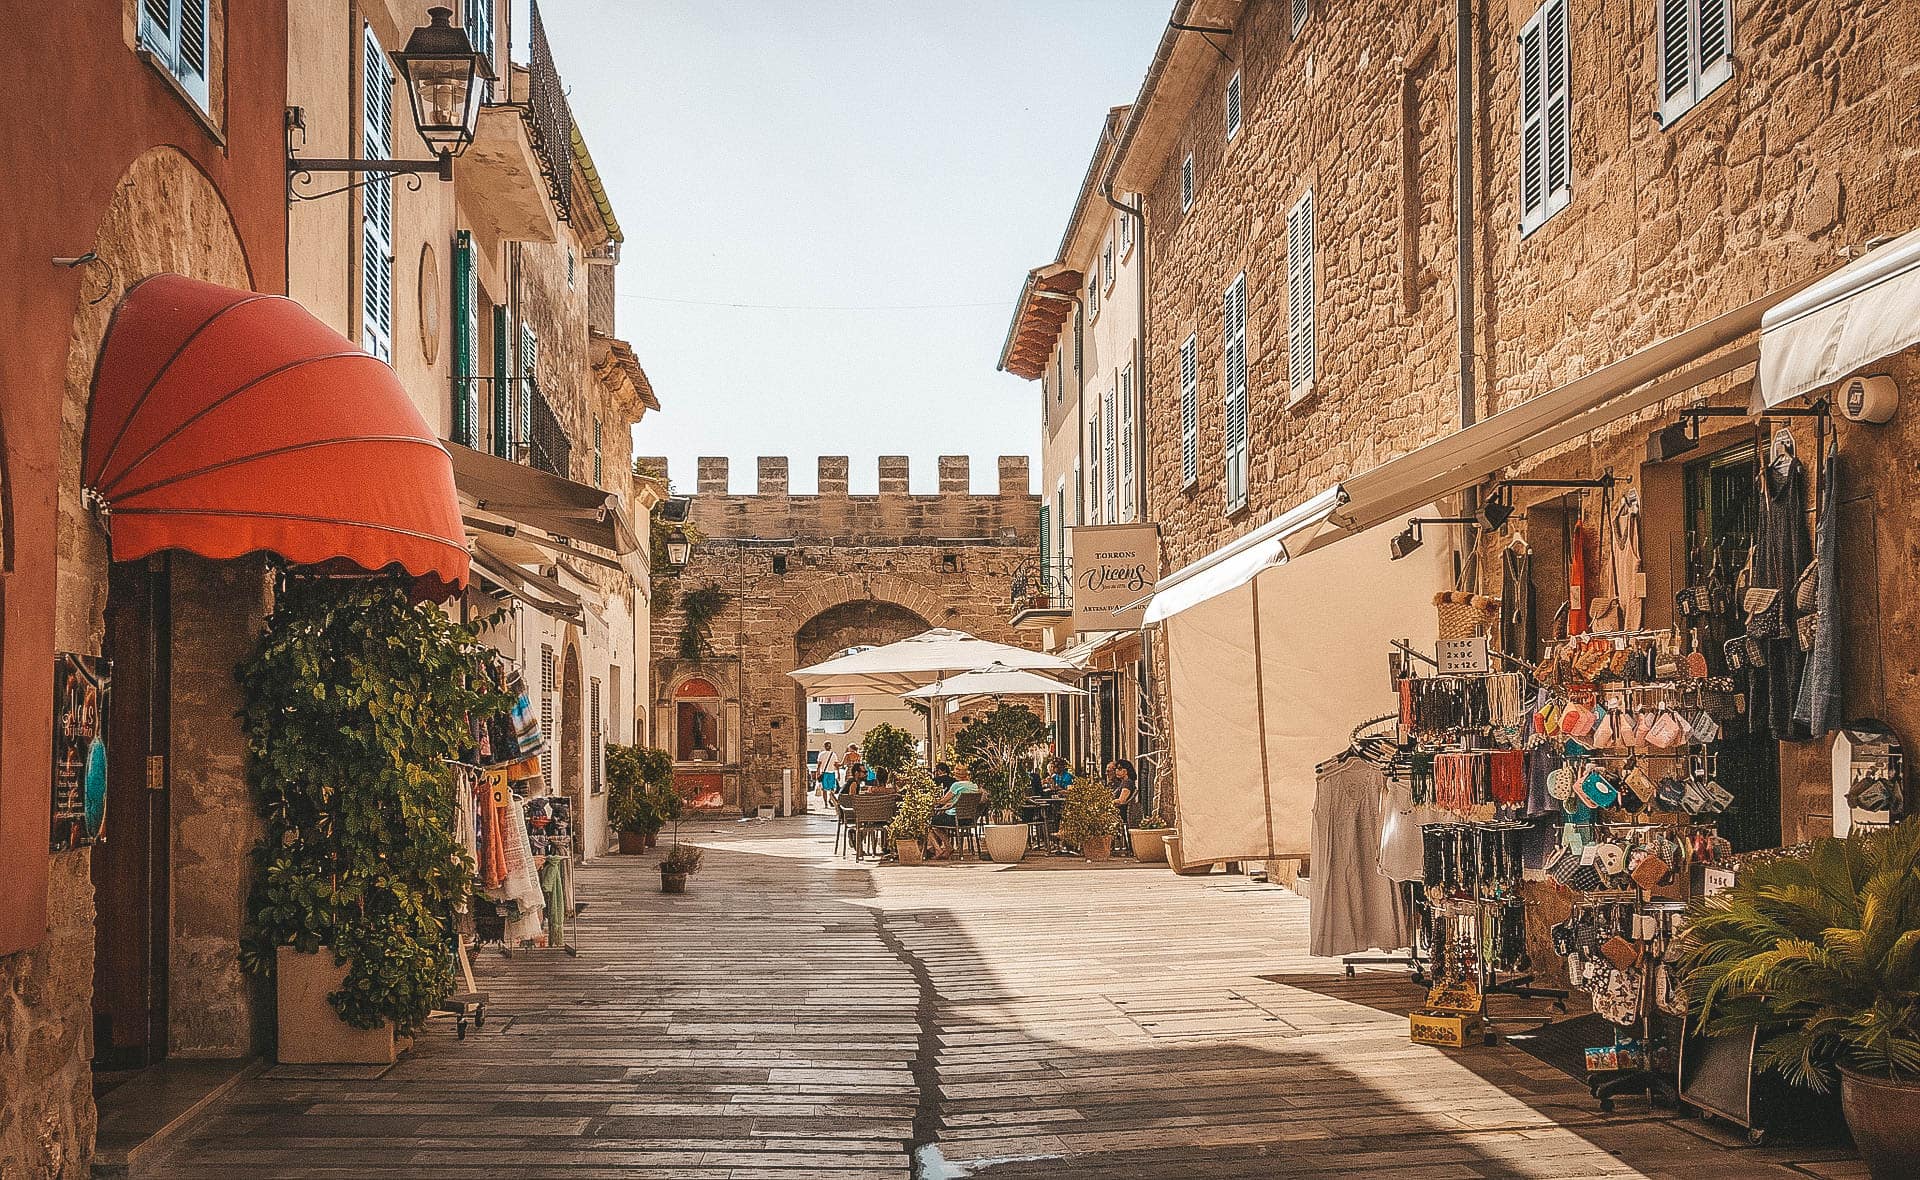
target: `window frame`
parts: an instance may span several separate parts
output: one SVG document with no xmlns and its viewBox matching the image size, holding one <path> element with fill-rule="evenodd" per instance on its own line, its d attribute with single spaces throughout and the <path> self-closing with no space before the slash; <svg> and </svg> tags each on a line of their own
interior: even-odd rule
<svg viewBox="0 0 1920 1180">
<path fill-rule="evenodd" d="M 1314 190 L 1310 186 L 1288 212 L 1286 224 L 1287 342 L 1289 405 L 1310 396 L 1317 379 L 1316 235 Z M 1305 349 L 1299 347 L 1304 337 Z"/>
<path fill-rule="evenodd" d="M 1308 22 L 1313 10 L 1312 0 L 1291 0 L 1290 11 L 1290 38 L 1297 39 Z"/>
<path fill-rule="evenodd" d="M 1243 127 L 1244 109 L 1244 96 L 1242 72 L 1236 69 L 1229 77 L 1224 88 L 1223 98 L 1226 127 L 1225 132 L 1225 142 L 1230 145 L 1237 139 Z"/>
<path fill-rule="evenodd" d="M 1115 286 L 1117 270 L 1115 264 L 1117 230 L 1107 234 L 1102 257 L 1103 294 L 1110 295 Z"/>
<path fill-rule="evenodd" d="M 381 361 L 392 362 L 395 331 L 395 201 L 393 176 L 369 176 L 361 185 L 361 345 Z M 363 24 L 361 86 L 361 150 L 365 159 L 394 159 L 394 93 L 398 79 L 371 24 Z"/>
<path fill-rule="evenodd" d="M 1568 0 L 1544 0 L 1515 38 L 1519 64 L 1518 116 L 1521 146 L 1518 174 L 1521 236 L 1528 236 L 1570 204 L 1572 191 L 1570 37 L 1567 10 Z M 1537 203 L 1528 203 L 1527 152 L 1538 149 L 1540 195 Z M 1560 39 L 1558 63 L 1560 82 L 1557 92 L 1552 83 L 1555 65 L 1552 41 L 1556 14 Z M 1531 118 L 1527 111 L 1529 82 L 1538 86 L 1539 110 Z M 1528 38 L 1535 38 L 1539 59 L 1531 68 L 1528 59 Z M 1553 117 L 1557 111 L 1561 121 L 1559 152 L 1555 151 Z M 1565 173 L 1562 185 L 1556 186 L 1553 181 L 1556 165 Z M 1537 78 L 1528 76 L 1537 68 Z"/>
<path fill-rule="evenodd" d="M 1189 151 L 1185 155 L 1180 166 L 1180 208 L 1183 213 L 1190 212 L 1194 203 L 1196 189 L 1193 154 Z"/>
<path fill-rule="evenodd" d="M 1223 298 L 1222 400 L 1223 414 L 1223 460 L 1222 473 L 1225 513 L 1230 516 L 1246 508 L 1249 502 L 1250 405 L 1246 334 L 1247 320 L 1246 274 L 1243 270 L 1226 289 Z M 1240 439 L 1236 449 L 1233 438 L 1236 409 L 1239 415 Z"/>
<path fill-rule="evenodd" d="M 1655 119 L 1663 129 L 1670 128 L 1689 111 L 1700 105 L 1733 77 L 1736 69 L 1734 47 L 1736 32 L 1733 0 L 1658 0 L 1655 20 L 1656 92 Z M 1671 94 L 1668 81 L 1670 41 L 1670 25 L 1676 10 L 1685 23 L 1684 34 L 1687 75 L 1685 92 Z M 1703 61 L 1703 26 L 1708 7 L 1716 9 L 1721 20 L 1722 55 L 1709 67 Z"/>
<path fill-rule="evenodd" d="M 216 14 L 213 0 L 135 0 L 135 47 L 138 54 L 160 71 L 211 125 L 213 118 L 212 83 L 214 51 L 222 38 L 214 23 Z M 190 11 L 198 16 L 200 38 L 198 72 L 194 72 L 188 54 L 187 36 L 189 24 L 186 18 Z M 166 8 L 165 25 L 161 24 L 154 10 Z"/>
<path fill-rule="evenodd" d="M 1179 347 L 1178 372 L 1180 387 L 1181 439 L 1181 486 L 1185 491 L 1197 487 L 1199 476 L 1198 448 L 1199 384 L 1198 344 L 1197 331 L 1189 334 Z"/>
</svg>

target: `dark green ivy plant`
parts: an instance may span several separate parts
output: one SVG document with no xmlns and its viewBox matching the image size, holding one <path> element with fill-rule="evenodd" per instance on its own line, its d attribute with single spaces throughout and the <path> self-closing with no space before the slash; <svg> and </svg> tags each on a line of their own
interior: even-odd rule
<svg viewBox="0 0 1920 1180">
<path fill-rule="evenodd" d="M 684 660 L 697 663 L 713 653 L 707 638 L 708 627 L 730 600 L 730 594 L 715 585 L 709 585 L 681 594 L 680 605 L 685 617 L 679 641 L 679 657 Z"/>
<path fill-rule="evenodd" d="M 328 998 L 345 1023 L 363 1029 L 390 1023 L 401 1035 L 414 1031 L 452 987 L 451 910 L 468 892 L 473 873 L 456 835 L 452 760 L 471 744 L 466 718 L 503 712 L 513 701 L 490 676 L 493 654 L 471 628 L 430 605 L 413 603 L 407 582 L 393 579 L 328 579 L 288 576 L 254 650 L 236 671 L 243 689 L 248 775 L 266 831 L 254 854 L 256 869 L 241 960 L 250 971 L 270 977 L 280 945 L 311 953 L 326 945 L 348 968 L 342 988 Z"/>
</svg>

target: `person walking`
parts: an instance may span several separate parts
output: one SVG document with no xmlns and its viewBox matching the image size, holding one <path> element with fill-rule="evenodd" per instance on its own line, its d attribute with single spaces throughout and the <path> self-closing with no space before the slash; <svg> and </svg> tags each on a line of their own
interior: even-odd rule
<svg viewBox="0 0 1920 1180">
<path fill-rule="evenodd" d="M 822 751 L 817 761 L 821 790 L 827 807 L 831 809 L 837 806 L 839 786 L 838 775 L 841 764 L 830 740 L 824 742 Z"/>
</svg>

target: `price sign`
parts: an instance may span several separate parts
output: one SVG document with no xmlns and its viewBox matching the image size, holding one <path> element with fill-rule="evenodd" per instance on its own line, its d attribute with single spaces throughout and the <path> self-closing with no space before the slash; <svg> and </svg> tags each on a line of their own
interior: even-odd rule
<svg viewBox="0 0 1920 1180">
<path fill-rule="evenodd" d="M 1489 642 L 1485 635 L 1461 639 L 1441 639 L 1437 646 L 1437 660 L 1440 675 L 1447 676 L 1482 675 L 1490 672 Z"/>
</svg>

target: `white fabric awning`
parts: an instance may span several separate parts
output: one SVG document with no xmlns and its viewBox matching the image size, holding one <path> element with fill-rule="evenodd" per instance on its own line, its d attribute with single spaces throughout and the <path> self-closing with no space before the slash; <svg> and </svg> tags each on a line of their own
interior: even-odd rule
<svg viewBox="0 0 1920 1180">
<path fill-rule="evenodd" d="M 1289 556 L 1288 541 L 1300 533 L 1322 526 L 1342 501 L 1344 493 L 1336 486 L 1161 580 L 1159 588 L 1147 607 L 1144 622 L 1151 625 L 1200 603 L 1248 583 L 1263 570 L 1284 563 Z"/>
<path fill-rule="evenodd" d="M 447 443 L 447 449 L 452 458 L 457 490 L 478 511 L 596 546 L 620 555 L 639 549 L 639 541 L 617 495 L 519 463 L 489 455 L 458 444 Z"/>
<path fill-rule="evenodd" d="M 521 565 L 509 554 L 502 552 L 484 538 L 474 538 L 470 554 L 474 567 L 489 581 L 547 616 L 580 622 L 584 620 L 583 598 L 559 583 Z"/>
<path fill-rule="evenodd" d="M 981 639 L 961 631 L 939 628 L 883 646 L 866 648 L 788 673 L 811 694 L 875 692 L 900 694 L 945 678 L 997 663 L 1010 667 L 1060 675 L 1076 674 L 1075 665 L 1057 656 Z"/>
<path fill-rule="evenodd" d="M 979 669 L 944 678 L 901 695 L 907 700 L 924 700 L 1016 695 L 1074 696 L 1085 695 L 1084 690 L 1029 670 L 1014 668 L 996 663 Z"/>
<path fill-rule="evenodd" d="M 1878 248 L 1825 277 L 1769 310 L 1762 321 L 1759 393 L 1762 408 L 1770 408 L 1837 381 L 1857 369 L 1920 342 L 1920 233 L 1919 229 Z"/>
</svg>

